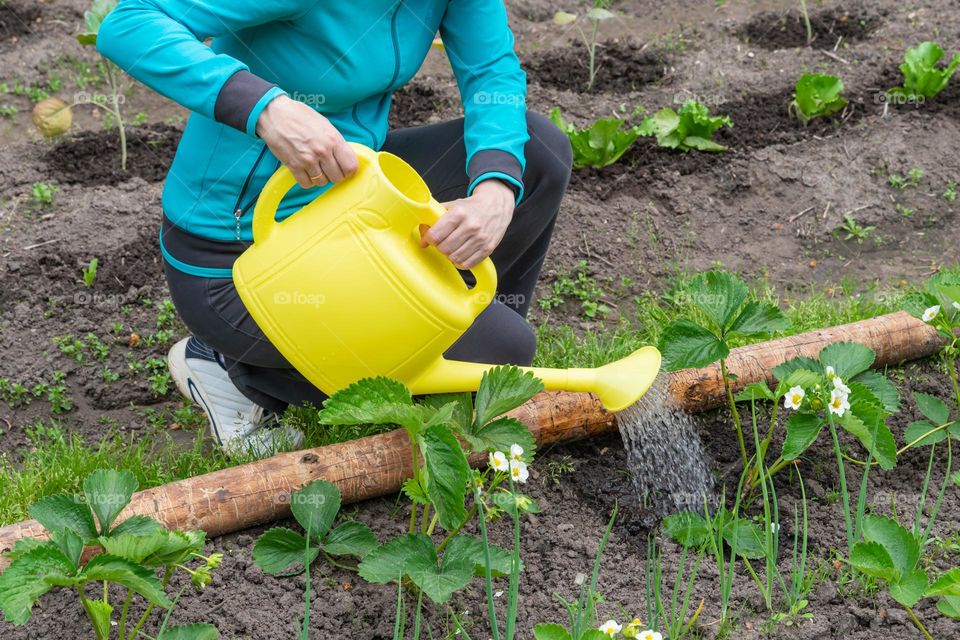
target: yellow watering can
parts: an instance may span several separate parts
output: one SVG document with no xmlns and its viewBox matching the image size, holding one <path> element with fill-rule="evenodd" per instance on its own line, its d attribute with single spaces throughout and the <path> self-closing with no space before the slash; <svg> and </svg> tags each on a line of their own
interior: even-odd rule
<svg viewBox="0 0 960 640">
<path fill-rule="evenodd" d="M 291 172 L 283 166 L 271 177 L 257 200 L 253 220 L 254 244 L 235 261 L 232 275 L 241 300 L 269 340 L 301 374 L 327 395 L 367 376 L 387 376 L 403 382 L 414 394 L 475 391 L 489 365 L 447 360 L 442 355 L 466 330 L 495 297 L 497 280 L 494 264 L 487 258 L 472 270 L 477 283 L 469 289 L 457 269 L 436 247 L 421 248 L 419 225 L 433 225 L 445 212 L 416 171 L 397 156 L 354 144 L 360 168 L 354 176 L 335 185 L 281 223 L 274 218 L 283 196 L 297 183 Z M 527 368 L 550 389 L 594 392 L 609 410 L 621 410 L 637 401 L 648 390 L 659 370 L 660 354 L 654 347 L 644 347 L 621 360 L 596 369 Z"/>
</svg>

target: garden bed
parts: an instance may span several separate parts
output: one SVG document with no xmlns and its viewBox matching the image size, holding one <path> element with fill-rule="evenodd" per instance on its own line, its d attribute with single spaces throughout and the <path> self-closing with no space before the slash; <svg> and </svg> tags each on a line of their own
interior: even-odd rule
<svg viewBox="0 0 960 640">
<path fill-rule="evenodd" d="M 731 149 L 722 155 L 674 152 L 641 137 L 618 165 L 574 172 L 538 294 L 557 303 L 549 310 L 534 306 L 534 321 L 551 329 L 567 324 L 580 337 L 636 320 L 635 297 L 669 291 L 679 274 L 721 264 L 777 291 L 786 307 L 812 291 L 842 305 L 863 291 L 862 306 L 897 307 L 903 280 L 916 285 L 939 267 L 960 262 L 955 230 L 959 204 L 943 196 L 960 176 L 960 78 L 934 101 L 919 107 L 883 105 L 882 92 L 897 83 L 904 46 L 934 38 L 951 54 L 960 49 L 960 18 L 950 0 L 811 3 L 815 41 L 810 49 L 793 1 L 707 3 L 689 0 L 668 4 L 634 0 L 613 5 L 620 19 L 604 24 L 597 87 L 587 92 L 585 50 L 575 29 L 552 24 L 553 3 L 508 1 L 520 56 L 530 79 L 528 107 L 543 114 L 558 105 L 566 118 L 582 125 L 642 103 L 648 113 L 693 96 L 734 120 L 716 138 Z M 0 128 L 0 378 L 43 391 L 0 404 L 0 448 L 15 464 L 29 445 L 28 427 L 53 418 L 91 443 L 115 428 L 136 438 L 169 427 L 176 442 L 190 443 L 203 421 L 187 410 L 164 374 L 163 358 L 169 345 L 185 333 L 170 308 L 156 241 L 160 192 L 181 128 L 169 103 L 137 84 L 128 98 L 148 119 L 130 130 L 130 171 L 119 173 L 115 130 L 103 131 L 88 117 L 69 139 L 50 144 L 28 135 L 31 98 L 13 84 L 50 89 L 47 69 L 60 64 L 63 96 L 77 90 L 71 63 L 51 56 L 94 59 L 71 39 L 86 3 L 64 0 L 29 7 L 16 1 L 0 7 L 0 81 L 10 89 L 0 100 L 19 109 Z M 656 519 L 638 506 L 619 437 L 550 448 L 537 458 L 526 491 L 543 509 L 524 524 L 520 628 L 564 618 L 554 593 L 575 598 L 577 575 L 588 572 L 613 503 L 621 506 L 601 571 L 602 617 L 625 618 L 617 606 L 642 615 L 647 533 Z M 813 620 L 774 628 L 746 573 L 738 575 L 732 601 L 738 614 L 734 638 L 919 638 L 905 613 L 884 593 L 866 593 L 833 564 L 831 550 L 844 547 L 832 447 L 822 437 L 806 455 L 811 537 L 811 570 L 820 567 L 809 601 Z M 217 539 L 209 546 L 227 557 L 203 594 L 185 596 L 172 620 L 214 622 L 225 638 L 294 638 L 302 608 L 303 578 L 279 579 L 261 573 L 249 556 L 259 528 Z M 313 574 L 312 637 L 391 638 L 396 592 L 320 563 Z M 458 116 L 456 87 L 442 54 L 433 50 L 421 74 L 396 96 L 391 122 L 408 127 Z M 851 105 L 844 116 L 803 126 L 786 113 L 794 80 L 808 68 L 842 76 Z M 3 638 L 77 638 L 89 631 L 74 599 L 50 594 L 24 629 L 0 623 Z M 891 494 L 904 506 L 915 500 L 927 465 L 924 452 L 909 452 L 894 470 L 870 475 L 871 505 L 887 513 Z M 899 444 L 907 424 L 918 417 L 910 391 L 950 398 L 949 381 L 933 361 L 892 371 L 904 399 L 904 410 L 890 421 Z M 720 483 L 732 490 L 739 453 L 727 413 L 699 416 L 695 424 Z M 931 560 L 936 567 L 958 564 L 960 503 L 954 489 L 945 499 L 934 534 L 943 538 Z M 352 513 L 384 539 L 403 532 L 401 503 L 392 497 L 365 502 Z M 693 597 L 707 601 L 697 626 L 707 639 L 716 634 L 716 573 L 705 560 Z M 478 580 L 450 604 L 479 626 L 468 628 L 472 637 L 485 637 L 482 586 Z M 915 610 L 936 638 L 956 636 L 957 625 L 923 604 Z M 843 239 L 844 214 L 875 228 L 862 242 Z M 799 502 L 798 486 L 783 476 L 776 484 L 784 513 Z M 889 178 L 922 169 L 918 184 L 898 189 Z M 580 294 L 610 309 L 608 315 L 584 315 Z M 93 287 L 84 286 L 81 272 L 96 257 L 100 266 Z M 675 570 L 680 547 L 666 542 L 664 572 Z M 49 204 L 32 193 L 37 182 L 56 187 Z M 429 618 L 436 637 L 447 624 L 441 612 Z M 494 526 L 494 538 L 507 544 L 506 523 Z"/>
</svg>

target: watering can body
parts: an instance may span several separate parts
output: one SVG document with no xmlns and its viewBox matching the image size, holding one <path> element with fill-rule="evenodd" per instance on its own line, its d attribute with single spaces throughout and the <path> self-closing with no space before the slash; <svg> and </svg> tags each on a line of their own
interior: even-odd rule
<svg viewBox="0 0 960 640">
<path fill-rule="evenodd" d="M 401 381 L 416 394 L 475 390 L 489 365 L 449 361 L 442 355 L 464 332 L 493 299 L 496 291 L 496 271 L 488 258 L 472 269 L 477 284 L 469 288 L 457 268 L 434 247 L 421 248 L 420 225 L 433 225 L 445 212 L 415 170 L 398 157 L 353 143 L 360 167 L 353 177 L 336 184 L 283 222 L 274 221 L 282 197 L 297 183 L 288 169 L 282 166 L 266 184 L 256 204 L 253 221 L 254 244 L 234 262 L 233 277 L 240 298 L 267 338 L 307 380 L 329 395 L 364 377 L 387 376 Z M 531 369 L 549 388 L 596 392 L 607 408 L 618 409 L 633 403 L 648 389 L 659 368 L 660 355 L 650 346 L 619 362 L 596 369 Z M 601 388 L 614 376 L 616 389 Z"/>
</svg>

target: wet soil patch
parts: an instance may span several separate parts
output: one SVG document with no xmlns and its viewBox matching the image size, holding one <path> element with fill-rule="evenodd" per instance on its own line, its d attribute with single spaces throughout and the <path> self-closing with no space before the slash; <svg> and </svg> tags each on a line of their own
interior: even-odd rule
<svg viewBox="0 0 960 640">
<path fill-rule="evenodd" d="M 22 38 L 38 32 L 41 27 L 42 12 L 40 7 L 35 4 L 25 5 L 18 3 L 0 4 L 0 51 L 6 51 L 14 47 Z"/>
<path fill-rule="evenodd" d="M 797 9 L 786 12 L 761 12 L 735 30 L 736 35 L 752 45 L 773 50 L 807 46 L 807 30 L 802 14 Z M 833 49 L 841 37 L 843 42 L 855 42 L 865 39 L 883 23 L 881 16 L 868 14 L 863 8 L 837 8 L 811 13 L 810 20 L 813 34 L 812 47 L 822 49 Z"/>
<path fill-rule="evenodd" d="M 432 116 L 447 111 L 455 106 L 456 101 L 438 89 L 422 83 L 413 82 L 400 89 L 393 94 L 389 119 L 390 129 L 418 126 L 429 122 Z"/>
<path fill-rule="evenodd" d="M 595 81 L 591 91 L 613 91 L 617 92 L 636 91 L 646 85 L 662 81 L 665 77 L 668 61 L 665 53 L 646 49 L 642 44 L 628 43 L 607 43 L 598 45 L 596 56 L 597 70 Z M 585 94 L 589 80 L 589 56 L 585 45 L 578 43 L 568 47 L 551 49 L 530 54 L 522 60 L 529 80 L 551 88 Z"/>
<path fill-rule="evenodd" d="M 62 183 L 92 185 L 115 185 L 137 176 L 149 182 L 158 182 L 164 179 L 172 161 L 183 130 L 167 125 L 156 124 L 140 127 L 127 127 L 128 158 L 126 171 L 121 171 L 119 138 L 117 130 L 97 131 L 84 131 L 56 144 L 44 157 L 53 178 Z"/>
</svg>

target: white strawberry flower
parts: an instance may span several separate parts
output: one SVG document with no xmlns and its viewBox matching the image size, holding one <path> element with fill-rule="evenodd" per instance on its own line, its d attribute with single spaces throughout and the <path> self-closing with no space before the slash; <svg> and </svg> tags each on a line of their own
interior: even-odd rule
<svg viewBox="0 0 960 640">
<path fill-rule="evenodd" d="M 653 630 L 647 630 L 640 633 L 637 640 L 663 640 L 662 634 Z"/>
<path fill-rule="evenodd" d="M 952 307 L 957 310 L 960 311 L 960 302 L 955 301 L 953 302 L 952 303 Z"/>
<path fill-rule="evenodd" d="M 936 318 L 939 313 L 941 308 L 940 305 L 935 305 L 928 308 L 923 312 L 922 319 L 924 322 L 929 323 Z"/>
<path fill-rule="evenodd" d="M 773 535 L 777 535 L 780 529 L 780 527 L 779 523 L 773 522 L 770 523 L 770 528 L 771 532 Z"/>
<path fill-rule="evenodd" d="M 510 447 L 510 458 L 515 461 L 522 461 L 522 456 L 524 452 L 523 448 L 517 444 L 512 444 Z"/>
<path fill-rule="evenodd" d="M 835 376 L 833 379 L 834 390 L 840 390 L 843 394 L 848 395 L 850 394 L 850 389 L 843 381 L 839 376 Z"/>
<path fill-rule="evenodd" d="M 522 461 L 510 459 L 509 465 L 511 476 L 514 482 L 525 483 L 530 475 L 526 464 Z"/>
<path fill-rule="evenodd" d="M 833 381 L 836 376 L 835 368 L 830 365 L 826 366 L 826 373 L 828 380 L 829 380 Z"/>
<path fill-rule="evenodd" d="M 507 459 L 504 453 L 499 451 L 489 453 L 488 465 L 496 471 L 507 471 L 509 467 Z"/>
<path fill-rule="evenodd" d="M 612 637 L 620 633 L 622 629 L 622 625 L 618 624 L 616 621 L 611 619 L 607 621 L 602 625 L 599 628 L 600 631 L 608 636 Z"/>
<path fill-rule="evenodd" d="M 828 406 L 830 412 L 841 418 L 850 407 L 848 395 L 839 389 L 834 389 L 831 393 L 830 400 Z"/>
<path fill-rule="evenodd" d="M 805 392 L 802 387 L 798 385 L 791 388 L 784 397 L 784 404 L 785 408 L 789 409 L 798 410 L 805 396 Z"/>
</svg>

